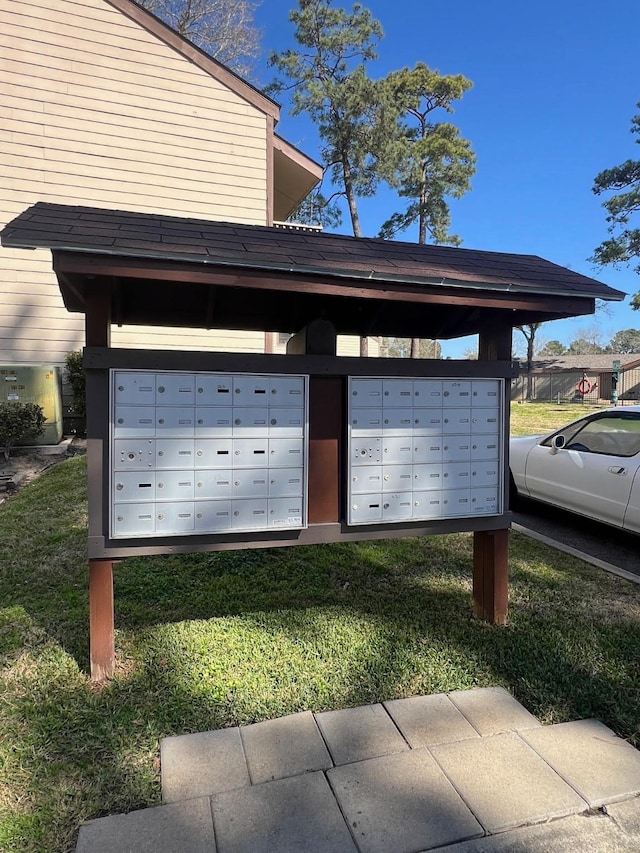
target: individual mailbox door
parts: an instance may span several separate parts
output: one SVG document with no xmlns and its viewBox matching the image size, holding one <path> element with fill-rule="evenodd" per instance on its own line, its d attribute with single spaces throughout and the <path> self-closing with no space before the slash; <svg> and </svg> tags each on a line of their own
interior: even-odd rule
<svg viewBox="0 0 640 853">
<path fill-rule="evenodd" d="M 413 466 L 413 487 L 414 491 L 440 491 L 443 487 L 443 479 L 442 464 L 434 463 L 429 464 L 419 464 Z"/>
<path fill-rule="evenodd" d="M 501 382 L 498 380 L 488 380 L 476 380 L 472 381 L 472 405 L 475 407 L 490 407 L 499 408 L 501 401 Z"/>
<path fill-rule="evenodd" d="M 383 411 L 383 429 L 385 435 L 404 435 L 411 432 L 414 426 L 414 414 L 412 409 L 402 408 L 388 408 Z"/>
<path fill-rule="evenodd" d="M 262 468 L 268 466 L 269 452 L 269 441 L 266 437 L 262 438 L 233 439 L 233 452 L 232 465 L 234 469 L 240 467 Z"/>
<path fill-rule="evenodd" d="M 485 408 L 481 409 L 472 409 L 472 433 L 486 433 L 495 434 L 499 432 L 499 410 L 495 408 L 492 409 Z"/>
<path fill-rule="evenodd" d="M 455 489 L 442 493 L 442 515 L 450 517 L 463 517 L 471 514 L 471 506 L 470 489 Z"/>
<path fill-rule="evenodd" d="M 213 406 L 196 407 L 195 413 L 195 433 L 197 437 L 232 437 L 232 427 L 233 411 L 231 407 Z"/>
<path fill-rule="evenodd" d="M 202 501 L 197 503 L 196 507 L 194 527 L 196 532 L 220 532 L 230 530 L 232 525 L 232 513 L 230 500 L 221 500 L 219 501 Z"/>
<path fill-rule="evenodd" d="M 141 372 L 116 372 L 114 379 L 114 395 L 115 403 L 121 405 L 154 405 L 156 401 L 156 386 L 155 375 Z"/>
<path fill-rule="evenodd" d="M 265 436 L 268 427 L 269 417 L 268 409 L 265 405 L 264 407 L 234 407 L 233 414 L 233 435 L 239 437 L 252 435 Z"/>
<path fill-rule="evenodd" d="M 181 438 L 194 436 L 195 432 L 195 409 L 192 407 L 170 407 L 160 406 L 155 409 L 156 429 L 156 435 L 159 437 L 172 437 Z"/>
<path fill-rule="evenodd" d="M 273 498 L 282 497 L 302 497 L 304 492 L 304 473 L 302 468 L 294 469 L 281 469 L 269 469 L 269 497 Z"/>
<path fill-rule="evenodd" d="M 499 488 L 471 488 L 471 512 L 474 514 L 499 514 L 500 511 Z"/>
<path fill-rule="evenodd" d="M 150 535 L 155 532 L 155 505 L 151 503 L 134 504 L 130 503 L 122 504 L 116 503 L 113 510 L 113 528 L 115 536 L 133 536 Z"/>
<path fill-rule="evenodd" d="M 435 491 L 426 491 L 413 494 L 413 518 L 417 520 L 422 519 L 426 520 L 440 517 L 442 515 L 443 503 L 442 493 Z"/>
<path fill-rule="evenodd" d="M 269 489 L 269 473 L 267 469 L 247 469 L 243 470 L 234 470 L 232 482 L 232 496 L 235 498 L 254 498 L 267 497 Z"/>
<path fill-rule="evenodd" d="M 413 487 L 413 467 L 410 463 L 406 465 L 383 466 L 383 476 L 382 491 L 386 493 L 389 492 L 402 492 L 411 491 Z"/>
<path fill-rule="evenodd" d="M 229 407 L 233 405 L 233 384 L 231 376 L 215 374 L 201 374 L 196 377 L 196 392 L 195 399 L 196 405 L 203 406 L 212 406 Z"/>
<path fill-rule="evenodd" d="M 386 521 L 400 520 L 412 518 L 413 506 L 412 496 L 410 492 L 408 493 L 388 493 L 383 495 L 382 518 Z"/>
<path fill-rule="evenodd" d="M 156 402 L 159 405 L 170 406 L 193 406 L 195 402 L 195 374 L 176 374 L 168 373 L 157 374 L 156 381 Z"/>
<path fill-rule="evenodd" d="M 467 435 L 456 436 L 454 435 L 448 435 L 444 437 L 442 453 L 442 460 L 445 462 L 461 462 L 470 460 L 472 441 L 471 436 Z"/>
<path fill-rule="evenodd" d="M 232 493 L 233 471 L 228 469 L 219 469 L 213 468 L 208 470 L 200 470 L 195 473 L 195 496 L 198 501 L 209 499 L 231 499 Z"/>
<path fill-rule="evenodd" d="M 304 382 L 303 377 L 271 377 L 269 381 L 269 407 L 304 408 L 305 403 Z"/>
<path fill-rule="evenodd" d="M 469 488 L 471 480 L 471 476 L 470 463 L 466 462 L 458 462 L 456 463 L 443 463 L 443 487 L 446 489 Z"/>
<path fill-rule="evenodd" d="M 415 408 L 413 411 L 413 425 L 414 435 L 427 435 L 438 436 L 442 434 L 443 428 L 443 419 L 442 410 L 434 408 Z"/>
<path fill-rule="evenodd" d="M 199 469 L 204 468 L 231 468 L 233 465 L 233 444 L 231 439 L 202 439 L 198 438 L 195 442 L 195 468 Z"/>
<path fill-rule="evenodd" d="M 377 408 L 382 406 L 382 380 L 376 379 L 351 379 L 350 386 L 350 404 L 352 408 Z"/>
<path fill-rule="evenodd" d="M 269 391 L 269 386 L 270 382 L 269 377 L 263 376 L 233 376 L 233 406 L 249 406 L 259 408 L 268 407 Z"/>
<path fill-rule="evenodd" d="M 169 471 L 158 472 L 156 480 L 156 500 L 168 500 L 173 501 L 194 499 L 194 471 Z"/>
<path fill-rule="evenodd" d="M 160 503 L 156 504 L 156 533 L 160 534 L 185 533 L 194 530 L 195 526 L 195 521 L 194 504 L 185 502 L 175 503 Z"/>
<path fill-rule="evenodd" d="M 413 461 L 416 463 L 429 463 L 442 461 L 443 457 L 443 442 L 441 436 L 415 436 L 413 439 Z"/>
<path fill-rule="evenodd" d="M 501 474 L 497 459 L 484 461 L 473 462 L 471 466 L 471 484 L 473 487 L 498 486 Z"/>
<path fill-rule="evenodd" d="M 413 406 L 413 380 L 395 379 L 391 379 L 383 380 L 383 407 L 396 407 L 407 408 Z"/>
<path fill-rule="evenodd" d="M 304 431 L 305 421 L 304 409 L 300 408 L 275 408 L 271 407 L 269 411 L 269 432 L 270 436 L 279 437 L 295 437 L 302 436 Z"/>
<path fill-rule="evenodd" d="M 193 439 L 156 439 L 156 468 L 161 469 L 186 469 L 194 467 L 195 456 Z"/>
<path fill-rule="evenodd" d="M 304 447 L 303 440 L 297 438 L 271 439 L 268 440 L 268 464 L 270 468 L 275 467 L 288 467 L 295 468 L 302 467 L 304 463 Z"/>
<path fill-rule="evenodd" d="M 350 421 L 353 435 L 361 436 L 368 435 L 381 435 L 383 428 L 383 418 L 382 409 L 356 408 L 351 411 Z"/>
<path fill-rule="evenodd" d="M 471 404 L 471 382 L 464 380 L 443 380 L 443 407 L 447 408 L 461 406 L 469 407 Z"/>
<path fill-rule="evenodd" d="M 131 470 L 154 469 L 156 462 L 155 440 L 151 439 L 125 440 L 116 440 L 114 443 L 114 469 L 117 471 L 130 469 Z"/>
<path fill-rule="evenodd" d="M 382 441 L 383 447 L 383 451 L 382 456 L 384 465 L 395 464 L 411 464 L 413 461 L 413 450 L 414 440 L 410 435 L 405 437 L 383 437 Z"/>
<path fill-rule="evenodd" d="M 243 530 L 249 531 L 268 527 L 268 503 L 266 498 L 264 499 L 256 499 L 236 500 L 232 501 L 232 529 Z"/>
<path fill-rule="evenodd" d="M 499 436 L 497 435 L 473 435 L 471 445 L 471 460 L 482 459 L 498 459 L 500 455 L 500 445 Z"/>
<path fill-rule="evenodd" d="M 116 406 L 113 430 L 114 438 L 135 438 L 147 436 L 153 437 L 155 434 L 155 428 L 154 407 L 133 406 Z"/>
<path fill-rule="evenodd" d="M 350 508 L 350 523 L 354 524 L 371 523 L 382 519 L 382 494 L 370 494 L 368 495 L 362 494 L 352 496 Z"/>
<path fill-rule="evenodd" d="M 417 407 L 426 407 L 433 408 L 441 407 L 443 403 L 443 384 L 441 380 L 432 380 L 426 379 L 424 380 L 414 380 L 413 384 L 414 396 L 414 405 Z"/>
<path fill-rule="evenodd" d="M 118 503 L 128 503 L 130 502 L 139 503 L 155 499 L 156 471 L 120 471 L 115 473 L 113 480 L 114 490 L 114 500 Z"/>
<path fill-rule="evenodd" d="M 303 523 L 303 500 L 302 496 L 287 497 L 271 499 L 268 502 L 268 527 L 302 527 Z"/>
<path fill-rule="evenodd" d="M 471 431 L 471 410 L 467 408 L 448 408 L 443 410 L 443 434 L 469 434 Z"/>
<path fill-rule="evenodd" d="M 382 466 L 378 465 L 364 465 L 362 466 L 354 466 L 351 475 L 351 490 L 354 494 L 358 493 L 362 494 L 378 492 L 382 492 Z"/>
<path fill-rule="evenodd" d="M 360 437 L 352 440 L 351 455 L 351 461 L 353 465 L 368 465 L 382 462 L 382 448 L 381 439 L 374 437 Z"/>
</svg>

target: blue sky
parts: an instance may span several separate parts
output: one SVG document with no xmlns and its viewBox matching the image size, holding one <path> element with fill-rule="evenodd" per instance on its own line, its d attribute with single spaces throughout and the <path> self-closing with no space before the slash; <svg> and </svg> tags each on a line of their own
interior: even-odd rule
<svg viewBox="0 0 640 853">
<path fill-rule="evenodd" d="M 597 172 L 640 154 L 629 126 L 640 97 L 640 0 L 537 0 L 536 4 L 502 0 L 463 0 L 450 4 L 418 0 L 372 0 L 363 3 L 382 23 L 385 35 L 379 46 L 379 59 L 369 67 L 373 77 L 421 61 L 445 74 L 463 74 L 475 84 L 458 105 L 452 120 L 472 143 L 478 159 L 472 192 L 452 204 L 452 229 L 463 238 L 463 247 L 536 255 L 598 279 L 629 294 L 640 289 L 640 277 L 630 268 L 596 270 L 587 259 L 606 235 L 605 212 L 590 187 Z M 581 329 L 597 325 L 605 342 L 620 328 L 640 328 L 640 311 L 632 311 L 627 301 L 611 304 L 610 317 L 603 314 L 555 322 L 543 328 L 540 335 L 568 343 Z M 265 53 L 295 45 L 288 15 L 294 0 L 263 0 L 255 19 L 262 28 Z M 303 117 L 290 118 L 285 101 L 278 132 L 312 157 L 319 158 L 318 138 L 313 124 Z M 359 203 L 364 233 L 374 237 L 383 221 L 399 208 L 394 194 L 382 188 L 375 198 Z M 443 343 L 444 354 L 459 358 L 468 340 Z M 270 81 L 272 72 L 263 65 L 259 70 L 261 84 Z M 415 232 L 407 231 L 401 239 L 417 240 Z M 340 231 L 351 233 L 346 215 Z"/>
</svg>

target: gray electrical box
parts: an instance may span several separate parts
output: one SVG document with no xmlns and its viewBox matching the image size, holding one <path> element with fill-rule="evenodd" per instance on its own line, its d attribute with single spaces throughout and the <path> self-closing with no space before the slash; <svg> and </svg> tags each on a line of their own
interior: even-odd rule
<svg viewBox="0 0 640 853">
<path fill-rule="evenodd" d="M 110 534 L 112 538 L 144 537 L 282 529 L 299 529 L 307 526 L 308 386 L 307 376 L 129 371 L 111 370 L 110 510 Z"/>
<path fill-rule="evenodd" d="M 501 514 L 503 506 L 504 379 L 350 378 L 348 384 L 348 501 L 347 524 L 354 525 Z"/>
<path fill-rule="evenodd" d="M 63 435 L 63 415 L 60 374 L 60 369 L 56 366 L 10 365 L 0 365 L 0 402 L 35 403 L 41 407 L 45 418 L 44 431 L 42 435 L 19 443 L 30 445 L 51 445 L 60 443 Z"/>
</svg>

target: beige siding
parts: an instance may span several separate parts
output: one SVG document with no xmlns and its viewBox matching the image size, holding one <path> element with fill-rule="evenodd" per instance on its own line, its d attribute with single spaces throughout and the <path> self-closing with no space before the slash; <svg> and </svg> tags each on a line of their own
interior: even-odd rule
<svg viewBox="0 0 640 853">
<path fill-rule="evenodd" d="M 103 0 L 2 0 L 0 7 L 0 147 L 0 227 L 37 200 L 261 224 L 267 221 L 266 115 Z M 83 344 L 83 316 L 68 314 L 62 303 L 48 252 L 0 249 L 0 363 L 61 363 L 68 351 Z M 192 332 L 130 328 L 112 330 L 115 346 L 261 351 L 265 345 L 262 333 Z"/>
</svg>

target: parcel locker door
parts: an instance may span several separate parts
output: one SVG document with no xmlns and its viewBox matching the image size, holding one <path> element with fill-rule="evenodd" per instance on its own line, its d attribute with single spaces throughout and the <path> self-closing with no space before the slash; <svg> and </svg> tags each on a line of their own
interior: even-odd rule
<svg viewBox="0 0 640 853">
<path fill-rule="evenodd" d="M 268 527 L 294 528 L 303 526 L 303 500 L 302 495 L 269 499 L 268 504 Z"/>
<path fill-rule="evenodd" d="M 303 408 L 270 408 L 269 413 L 269 436 L 278 437 L 300 437 L 303 435 L 305 423 L 305 414 Z"/>
<path fill-rule="evenodd" d="M 487 379 L 482 380 L 472 380 L 472 405 L 475 407 L 491 407 L 499 409 L 501 401 L 501 384 L 499 380 Z"/>
<path fill-rule="evenodd" d="M 382 406 L 382 380 L 376 379 L 358 379 L 352 378 L 350 381 L 350 388 L 349 395 L 351 408 L 377 408 Z"/>
<path fill-rule="evenodd" d="M 418 464 L 413 466 L 413 491 L 440 491 L 443 487 L 443 477 L 442 464 L 436 463 Z"/>
<path fill-rule="evenodd" d="M 156 464 L 156 459 L 155 440 L 151 439 L 121 439 L 114 442 L 113 466 L 115 470 L 141 470 L 154 469 Z"/>
<path fill-rule="evenodd" d="M 499 409 L 495 408 L 472 409 L 472 433 L 475 434 L 483 433 L 494 434 L 499 432 L 500 428 L 500 424 Z"/>
<path fill-rule="evenodd" d="M 498 459 L 500 456 L 500 443 L 498 434 L 490 435 L 479 435 L 473 434 L 471 444 L 471 460 L 482 459 Z"/>
<path fill-rule="evenodd" d="M 470 462 L 447 462 L 442 465 L 443 471 L 443 488 L 448 489 L 470 488 L 471 479 Z"/>
<path fill-rule="evenodd" d="M 156 500 L 170 501 L 187 500 L 193 501 L 194 497 L 194 470 L 180 471 L 166 470 L 157 473 L 156 482 Z"/>
<path fill-rule="evenodd" d="M 383 410 L 383 429 L 385 435 L 405 435 L 412 432 L 414 425 L 414 414 L 413 409 L 401 408 L 390 408 Z"/>
<path fill-rule="evenodd" d="M 198 501 L 212 499 L 230 499 L 232 495 L 233 471 L 229 469 L 224 469 L 212 468 L 207 470 L 199 470 L 195 472 L 195 496 Z"/>
<path fill-rule="evenodd" d="M 427 520 L 441 517 L 443 508 L 443 492 L 435 491 L 414 492 L 413 497 L 413 517 L 415 521 L 421 519 Z"/>
<path fill-rule="evenodd" d="M 442 515 L 448 517 L 464 517 L 472 514 L 471 505 L 471 489 L 453 489 L 442 493 L 443 502 L 442 509 Z"/>
<path fill-rule="evenodd" d="M 501 511 L 499 497 L 500 492 L 497 487 L 487 487 L 483 488 L 471 488 L 471 510 L 473 514 L 492 515 L 500 514 Z"/>
<path fill-rule="evenodd" d="M 363 524 L 370 523 L 382 520 L 382 494 L 376 494 L 360 495 L 352 495 L 350 506 L 350 524 Z"/>
<path fill-rule="evenodd" d="M 443 437 L 442 458 L 443 462 L 460 462 L 469 461 L 471 457 L 472 437 L 468 435 L 447 435 Z"/>
<path fill-rule="evenodd" d="M 197 406 L 210 406 L 231 407 L 233 404 L 233 384 L 231 376 L 222 374 L 198 374 L 196 378 L 196 388 L 195 401 Z"/>
<path fill-rule="evenodd" d="M 258 468 L 268 467 L 269 451 L 269 440 L 265 437 L 256 437 L 254 438 L 234 438 L 232 443 L 233 445 L 233 468 L 245 467 Z"/>
<path fill-rule="evenodd" d="M 468 408 L 445 408 L 443 411 L 443 434 L 464 434 L 469 435 L 471 431 L 471 410 Z"/>
<path fill-rule="evenodd" d="M 414 463 L 430 463 L 441 462 L 443 458 L 443 441 L 441 436 L 415 436 L 413 439 L 413 459 Z"/>
<path fill-rule="evenodd" d="M 231 530 L 232 520 L 231 500 L 217 500 L 215 501 L 198 501 L 195 506 L 195 517 L 194 528 L 196 532 L 219 532 Z"/>
<path fill-rule="evenodd" d="M 383 495 L 383 499 L 382 516 L 384 521 L 391 521 L 408 519 L 412 518 L 413 504 L 411 492 L 407 493 L 387 493 Z"/>
<path fill-rule="evenodd" d="M 225 469 L 233 467 L 234 462 L 233 447 L 232 439 L 204 439 L 198 438 L 195 442 L 195 468 L 199 469 L 204 468 L 216 468 Z"/>
<path fill-rule="evenodd" d="M 393 492 L 402 492 L 411 491 L 413 487 L 413 466 L 409 464 L 407 465 L 385 465 L 383 468 L 383 479 L 382 490 L 384 493 Z"/>
<path fill-rule="evenodd" d="M 290 469 L 281 468 L 279 469 L 269 469 L 269 498 L 292 497 L 302 497 L 304 492 L 304 473 L 302 468 Z"/>
<path fill-rule="evenodd" d="M 185 437 L 193 437 L 195 433 L 195 409 L 192 407 L 175 407 L 158 406 L 155 411 L 156 427 L 156 436 L 163 438 L 174 437 L 178 438 Z"/>
<path fill-rule="evenodd" d="M 233 411 L 231 407 L 213 406 L 202 407 L 196 407 L 195 414 L 195 431 L 196 437 L 223 438 L 232 436 L 232 425 Z"/>
<path fill-rule="evenodd" d="M 233 410 L 233 436 L 240 438 L 250 436 L 261 436 L 266 435 L 269 418 L 269 413 L 266 405 L 262 407 L 242 407 L 236 406 Z"/>
<path fill-rule="evenodd" d="M 113 499 L 119 503 L 130 503 L 128 502 L 140 503 L 155 499 L 155 493 L 156 475 L 154 471 L 119 471 L 114 474 L 113 482 L 114 486 Z"/>
<path fill-rule="evenodd" d="M 156 404 L 164 406 L 193 406 L 195 402 L 195 374 L 179 374 L 166 372 L 157 374 L 156 379 Z"/>
<path fill-rule="evenodd" d="M 356 408 L 351 411 L 350 419 L 351 431 L 353 436 L 366 436 L 381 435 L 383 428 L 383 416 L 382 409 L 360 408 Z"/>
<path fill-rule="evenodd" d="M 443 403 L 443 384 L 441 380 L 436 380 L 424 379 L 422 380 L 414 380 L 413 385 L 413 398 L 415 407 L 436 408 L 441 407 Z"/>
<path fill-rule="evenodd" d="M 232 498 L 260 498 L 268 496 L 269 486 L 269 473 L 267 468 L 262 469 L 237 469 L 233 471 L 232 488 Z"/>
<path fill-rule="evenodd" d="M 378 465 L 371 466 L 367 465 L 362 466 L 358 465 L 353 467 L 351 474 L 351 489 L 352 493 L 357 494 L 376 493 L 382 491 L 382 466 Z"/>
<path fill-rule="evenodd" d="M 116 404 L 130 406 L 149 405 L 153 406 L 156 401 L 156 383 L 154 374 L 138 372 L 125 372 L 117 371 L 114 376 L 114 398 Z"/>
<path fill-rule="evenodd" d="M 304 408 L 305 398 L 304 377 L 300 376 L 290 376 L 275 377 L 271 376 L 269 380 L 269 407 Z"/>
<path fill-rule="evenodd" d="M 304 446 L 303 439 L 299 438 L 276 438 L 278 439 L 269 438 L 268 443 L 268 464 L 269 468 L 276 467 L 288 467 L 295 468 L 302 467 L 304 462 Z"/>
<path fill-rule="evenodd" d="M 113 434 L 115 438 L 137 438 L 147 436 L 152 438 L 155 434 L 155 420 L 153 407 L 135 406 L 123 406 L 117 405 L 115 408 L 115 414 L 113 428 Z"/>
<path fill-rule="evenodd" d="M 116 503 L 113 508 L 112 537 L 137 536 L 147 536 L 155 533 L 155 505 L 151 503 L 128 503 L 122 504 Z"/>
<path fill-rule="evenodd" d="M 249 531 L 266 528 L 268 525 L 268 503 L 266 499 L 254 499 L 232 500 L 232 529 Z"/>
<path fill-rule="evenodd" d="M 371 465 L 382 461 L 382 445 L 380 437 L 354 437 L 351 442 L 351 465 Z"/>
<path fill-rule="evenodd" d="M 194 467 L 195 456 L 193 439 L 157 439 L 155 444 L 156 448 L 156 469 L 186 469 Z"/>
<path fill-rule="evenodd" d="M 472 398 L 471 393 L 471 381 L 463 380 L 443 380 L 443 407 L 447 408 L 460 406 L 465 407 L 470 407 Z"/>
<path fill-rule="evenodd" d="M 263 376 L 236 376 L 233 377 L 233 406 L 247 406 L 259 408 L 268 407 L 269 391 L 270 382 L 269 377 Z"/>
<path fill-rule="evenodd" d="M 160 503 L 155 506 L 156 522 L 156 534 L 165 535 L 176 533 L 187 533 L 195 530 L 195 515 L 193 502 Z"/>
<path fill-rule="evenodd" d="M 397 378 L 383 380 L 383 407 L 390 407 L 409 408 L 414 405 L 413 396 L 413 381 Z"/>
<path fill-rule="evenodd" d="M 382 458 L 384 465 L 397 464 L 405 465 L 413 463 L 413 447 L 415 440 L 410 436 L 404 437 L 383 437 L 382 442 L 383 447 Z"/>
<path fill-rule="evenodd" d="M 471 487 L 479 487 L 498 486 L 501 478 L 501 471 L 497 460 L 482 460 L 472 462 L 471 467 Z"/>
</svg>

